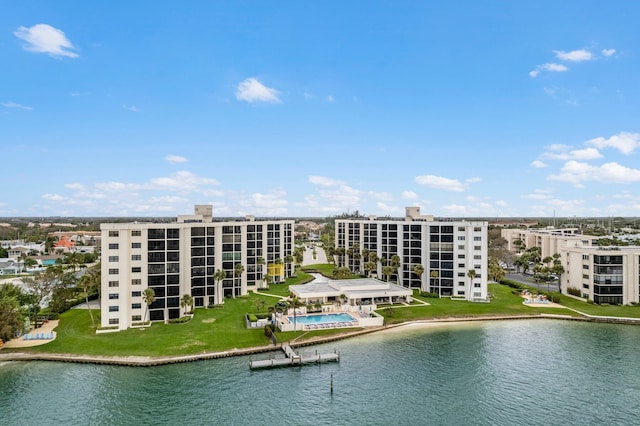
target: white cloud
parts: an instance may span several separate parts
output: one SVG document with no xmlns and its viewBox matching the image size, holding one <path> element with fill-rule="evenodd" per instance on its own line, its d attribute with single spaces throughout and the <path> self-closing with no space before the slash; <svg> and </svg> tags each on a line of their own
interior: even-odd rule
<svg viewBox="0 0 640 426">
<path fill-rule="evenodd" d="M 134 105 L 128 105 L 124 104 L 122 105 L 123 109 L 133 112 L 139 112 L 140 110 Z"/>
<path fill-rule="evenodd" d="M 503 207 L 507 207 L 508 205 L 508 203 L 506 201 L 502 200 L 498 200 L 495 202 L 496 206 Z"/>
<path fill-rule="evenodd" d="M 45 24 L 37 24 L 29 28 L 22 26 L 17 29 L 14 33 L 15 36 L 27 42 L 23 47 L 26 50 L 38 53 L 47 53 L 51 56 L 56 57 L 66 57 L 75 58 L 79 55 L 74 52 L 75 48 L 69 39 L 65 36 L 64 32 L 49 25 Z"/>
<path fill-rule="evenodd" d="M 63 201 L 67 200 L 67 198 L 58 194 L 45 194 L 41 197 L 44 199 L 51 201 Z"/>
<path fill-rule="evenodd" d="M 535 70 L 529 72 L 529 75 L 533 78 L 537 77 L 541 71 L 558 72 L 564 72 L 568 71 L 568 67 L 562 64 L 552 63 L 545 63 L 537 66 Z"/>
<path fill-rule="evenodd" d="M 575 62 L 579 62 L 591 60 L 595 59 L 593 55 L 590 51 L 583 49 L 578 49 L 580 50 L 575 50 L 567 52 L 563 51 L 554 51 L 558 59 L 565 61 Z"/>
<path fill-rule="evenodd" d="M 534 191 L 534 193 L 523 195 L 520 197 L 524 199 L 539 200 L 545 200 L 553 198 L 550 192 L 551 191 L 540 189 Z"/>
<path fill-rule="evenodd" d="M 481 181 L 482 179 L 479 177 L 472 177 L 474 178 L 469 178 L 465 180 L 465 182 L 470 183 L 477 183 Z"/>
<path fill-rule="evenodd" d="M 616 53 L 616 49 L 603 49 L 601 52 L 603 56 L 608 57 L 609 57 L 615 54 Z"/>
<path fill-rule="evenodd" d="M 203 186 L 208 186 L 219 185 L 218 181 L 210 178 L 200 177 L 188 171 L 180 171 L 168 177 L 155 178 L 150 180 L 148 185 L 153 189 L 162 190 L 166 190 L 184 192 L 198 191 Z"/>
<path fill-rule="evenodd" d="M 315 97 L 310 93 L 305 91 L 303 94 L 303 97 L 306 99 L 311 99 Z"/>
<path fill-rule="evenodd" d="M 330 178 L 321 176 L 309 176 L 309 179 L 308 179 L 310 183 L 326 187 L 339 186 L 344 184 L 344 182 Z"/>
<path fill-rule="evenodd" d="M 25 106 L 14 102 L 5 102 L 1 104 L 1 105 L 7 108 L 12 108 L 26 110 L 32 110 L 33 108 L 29 106 Z"/>
<path fill-rule="evenodd" d="M 237 100 L 252 103 L 257 102 L 278 103 L 282 103 L 278 96 L 280 92 L 275 89 L 267 87 L 255 78 L 248 78 L 238 84 L 235 94 Z"/>
<path fill-rule="evenodd" d="M 250 214 L 257 214 L 263 216 L 268 216 L 283 215 L 287 213 L 287 208 L 288 202 L 286 198 L 287 193 L 283 190 L 275 190 L 267 193 L 255 193 L 251 195 L 250 202 L 248 206 L 251 210 Z"/>
<path fill-rule="evenodd" d="M 602 158 L 602 154 L 598 150 L 594 148 L 585 148 L 581 149 L 577 149 L 563 152 L 559 149 L 554 150 L 557 152 L 548 152 L 542 155 L 546 158 L 557 160 L 591 160 L 595 159 Z"/>
<path fill-rule="evenodd" d="M 544 168 L 549 166 L 545 163 L 539 160 L 534 160 L 533 162 L 532 160 L 531 166 L 533 166 L 535 168 Z"/>
<path fill-rule="evenodd" d="M 608 183 L 617 183 L 626 184 L 640 181 L 640 170 L 636 169 L 632 169 L 614 162 L 606 163 L 599 166 L 595 166 L 585 163 L 571 160 L 565 163 L 561 170 L 560 174 L 549 176 L 549 180 L 562 181 L 571 183 L 579 187 L 582 187 L 582 182 L 593 181 Z"/>
<path fill-rule="evenodd" d="M 610 147 L 617 149 L 622 153 L 626 155 L 630 154 L 635 150 L 640 147 L 640 133 L 632 133 L 622 132 L 617 135 L 614 135 L 607 139 L 600 137 L 590 140 L 585 143 L 588 145 L 592 145 L 600 149 Z"/>
<path fill-rule="evenodd" d="M 333 103 L 334 101 L 334 97 L 332 95 L 328 95 L 330 96 L 327 96 L 326 100 L 328 101 L 326 102 Z"/>
<path fill-rule="evenodd" d="M 184 157 L 176 155 L 167 155 L 165 158 L 165 160 L 172 164 L 183 163 L 187 162 L 188 160 Z"/>
<path fill-rule="evenodd" d="M 366 194 L 368 195 L 373 199 L 384 201 L 393 201 L 394 199 L 393 195 L 390 194 L 386 192 L 382 192 L 370 191 Z"/>
<path fill-rule="evenodd" d="M 418 198 L 418 194 L 412 191 L 403 191 L 401 194 L 401 198 L 405 199 L 406 200 L 414 200 Z"/>
<path fill-rule="evenodd" d="M 390 215 L 392 214 L 396 214 L 401 213 L 402 209 L 396 206 L 391 206 L 387 204 L 380 202 L 376 203 L 377 210 L 381 212 Z"/>
<path fill-rule="evenodd" d="M 422 185 L 425 185 L 432 188 L 441 189 L 451 191 L 461 192 L 465 190 L 465 185 L 458 180 L 432 175 L 424 175 L 415 177 L 415 182 Z"/>
</svg>

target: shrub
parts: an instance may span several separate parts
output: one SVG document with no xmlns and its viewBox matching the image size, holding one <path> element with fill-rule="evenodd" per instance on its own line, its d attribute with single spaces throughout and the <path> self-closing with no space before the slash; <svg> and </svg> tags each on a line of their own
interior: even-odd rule
<svg viewBox="0 0 640 426">
<path fill-rule="evenodd" d="M 439 298 L 439 294 L 438 293 L 430 292 L 422 292 L 421 291 L 420 296 L 427 298 Z"/>
<path fill-rule="evenodd" d="M 509 287 L 517 289 L 523 289 L 524 287 L 520 284 L 514 281 L 506 279 L 504 279 L 500 281 L 500 284 L 509 286 Z"/>
<path fill-rule="evenodd" d="M 569 287 L 567 289 L 567 293 L 571 295 L 581 297 L 581 291 L 579 288 Z"/>
<path fill-rule="evenodd" d="M 588 299 L 587 302 L 589 304 L 594 304 L 594 301 L 592 299 Z"/>
<path fill-rule="evenodd" d="M 169 319 L 168 322 L 170 324 L 175 324 L 186 323 L 190 321 L 192 317 L 188 316 L 184 316 L 179 318 Z"/>
<path fill-rule="evenodd" d="M 266 337 L 271 338 L 272 334 L 273 336 L 273 332 L 272 325 L 270 324 L 266 324 L 264 328 L 264 333 Z"/>
<path fill-rule="evenodd" d="M 256 315 L 254 314 L 248 314 L 247 316 L 249 321 L 252 322 L 257 322 L 258 319 Z"/>
</svg>

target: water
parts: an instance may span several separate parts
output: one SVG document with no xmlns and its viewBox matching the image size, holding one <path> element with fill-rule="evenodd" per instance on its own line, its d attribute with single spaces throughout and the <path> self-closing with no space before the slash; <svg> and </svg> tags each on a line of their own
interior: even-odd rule
<svg viewBox="0 0 640 426">
<path fill-rule="evenodd" d="M 334 314 L 312 315 L 298 316 L 295 318 L 297 323 L 302 324 L 321 324 L 343 322 L 348 322 L 355 321 L 355 318 L 354 318 L 348 314 L 343 313 L 339 314 Z M 293 315 L 288 317 L 289 322 L 293 323 L 294 319 Z"/>
<path fill-rule="evenodd" d="M 0 366 L 0 424 L 98 424 L 335 425 L 419 425 L 428 424 L 461 425 L 638 424 L 640 411 L 640 327 L 541 320 L 449 325 L 430 329 L 405 328 L 402 332 L 383 332 L 321 346 L 302 348 L 302 352 L 340 350 L 342 357 L 340 363 L 251 371 L 246 357 L 233 358 L 148 368 L 122 367 L 43 362 L 11 362 Z M 334 390 L 331 395 L 330 384 L 332 374 Z"/>
</svg>

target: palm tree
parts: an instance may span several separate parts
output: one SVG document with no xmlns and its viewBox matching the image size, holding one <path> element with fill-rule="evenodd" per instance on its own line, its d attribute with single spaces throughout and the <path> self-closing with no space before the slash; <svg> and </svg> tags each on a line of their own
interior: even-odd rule
<svg viewBox="0 0 640 426">
<path fill-rule="evenodd" d="M 557 275 L 558 277 L 558 289 L 560 293 L 561 291 L 561 279 L 562 275 L 565 271 L 564 267 L 563 267 L 561 259 L 561 255 L 559 253 L 555 253 L 552 257 L 553 257 L 553 265 L 551 268 L 551 272 Z"/>
<path fill-rule="evenodd" d="M 386 276 L 386 281 L 389 282 L 390 278 L 390 276 L 394 274 L 395 270 L 393 267 L 388 265 L 389 266 L 384 266 L 382 269 L 382 274 Z"/>
<path fill-rule="evenodd" d="M 439 297 L 441 296 L 441 292 L 439 286 L 439 282 L 438 278 L 439 276 L 439 272 L 436 270 L 431 270 L 430 273 L 430 278 L 432 279 L 432 283 L 431 285 L 433 290 L 434 286 L 435 288 L 437 283 L 437 290 Z"/>
<path fill-rule="evenodd" d="M 143 292 L 143 300 L 146 304 L 145 314 L 143 319 L 146 319 L 149 308 L 152 303 L 155 302 L 155 292 L 152 288 L 148 287 Z M 144 329 L 144 320 L 142 328 Z"/>
<path fill-rule="evenodd" d="M 240 263 L 236 263 L 234 267 L 234 283 L 233 296 L 235 299 L 236 293 L 236 289 L 238 285 L 235 280 L 237 276 L 241 276 L 244 271 L 244 266 Z"/>
<path fill-rule="evenodd" d="M 421 277 L 425 270 L 423 266 L 420 264 L 418 264 L 414 266 L 413 271 L 414 274 L 417 275 L 421 282 Z M 422 288 L 422 285 L 421 286 Z"/>
<path fill-rule="evenodd" d="M 301 306 L 302 306 L 302 304 L 297 297 L 294 297 L 287 301 L 289 309 L 293 309 L 294 323 L 294 331 L 296 331 L 297 312 L 297 308 Z"/>
<path fill-rule="evenodd" d="M 286 255 L 284 258 L 284 263 L 288 265 L 290 265 L 294 260 L 293 256 L 291 255 Z"/>
<path fill-rule="evenodd" d="M 476 278 L 477 274 L 475 269 L 469 269 L 467 273 L 468 278 L 469 277 L 471 282 L 470 287 L 470 292 L 474 291 L 473 290 L 473 280 Z"/>
<path fill-rule="evenodd" d="M 99 264 L 93 266 L 80 278 L 79 283 L 83 289 L 83 291 L 85 294 L 85 299 L 93 327 L 95 328 L 95 322 L 89 302 L 88 296 L 91 291 L 100 287 L 100 276 L 101 272 Z"/>
<path fill-rule="evenodd" d="M 220 269 L 219 269 L 214 273 L 213 278 L 216 283 L 216 288 L 215 290 L 218 301 L 222 301 L 223 299 L 223 293 L 222 286 L 220 285 L 222 281 L 226 278 L 226 272 Z"/>
<path fill-rule="evenodd" d="M 191 295 L 186 293 L 181 297 L 180 303 L 181 307 L 185 309 L 185 314 L 187 314 L 187 310 L 186 309 L 187 307 L 191 307 L 193 303 L 193 299 Z"/>
</svg>

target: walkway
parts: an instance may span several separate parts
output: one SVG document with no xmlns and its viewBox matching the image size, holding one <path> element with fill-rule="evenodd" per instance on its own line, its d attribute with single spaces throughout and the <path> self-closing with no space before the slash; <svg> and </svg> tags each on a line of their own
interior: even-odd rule
<svg viewBox="0 0 640 426">
<path fill-rule="evenodd" d="M 56 339 L 57 333 L 53 331 L 58 325 L 59 320 L 51 320 L 42 325 L 41 327 L 30 330 L 28 334 L 32 335 L 39 334 L 47 334 L 53 332 L 53 339 L 41 339 L 25 340 L 21 337 L 13 338 L 15 339 L 10 340 L 4 344 L 3 348 L 21 348 L 37 346 L 45 344 L 50 342 Z"/>
</svg>

